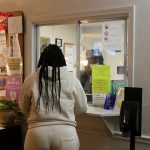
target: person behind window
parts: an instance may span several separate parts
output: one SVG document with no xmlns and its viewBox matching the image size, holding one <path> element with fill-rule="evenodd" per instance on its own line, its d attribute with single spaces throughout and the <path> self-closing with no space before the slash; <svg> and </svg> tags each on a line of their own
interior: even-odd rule
<svg viewBox="0 0 150 150">
<path fill-rule="evenodd" d="M 102 65 L 104 65 L 104 60 L 103 56 L 101 52 L 100 51 L 98 56 L 94 56 L 87 58 L 88 62 L 87 66 L 85 66 L 85 69 L 83 73 L 82 71 L 80 75 L 81 75 L 80 79 L 85 92 L 87 93 L 85 94 L 91 94 L 92 92 L 92 88 L 91 81 L 92 83 L 91 74 L 92 70 L 91 69 L 93 64 Z"/>
<path fill-rule="evenodd" d="M 68 72 L 65 59 L 63 54 L 61 50 L 58 46 L 50 44 L 49 46 L 45 48 L 40 57 L 37 70 L 29 75 L 25 80 L 22 87 L 19 102 L 20 110 L 24 113 L 27 118 L 28 126 L 27 133 L 25 138 L 24 149 L 27 150 L 79 150 L 79 140 L 76 132 L 76 128 L 75 114 L 85 113 L 87 109 L 87 99 L 83 89 L 77 77 L 73 75 L 73 73 Z"/>
</svg>

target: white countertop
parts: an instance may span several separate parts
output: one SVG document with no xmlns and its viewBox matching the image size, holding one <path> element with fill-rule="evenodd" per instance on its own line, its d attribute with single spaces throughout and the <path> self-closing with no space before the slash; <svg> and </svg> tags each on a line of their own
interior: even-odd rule
<svg viewBox="0 0 150 150">
<path fill-rule="evenodd" d="M 87 114 L 95 116 L 106 117 L 120 116 L 120 112 L 119 111 L 107 110 L 100 107 L 90 106 L 88 106 Z"/>
<path fill-rule="evenodd" d="M 0 126 L 0 130 L 6 129 L 5 128 Z"/>
</svg>

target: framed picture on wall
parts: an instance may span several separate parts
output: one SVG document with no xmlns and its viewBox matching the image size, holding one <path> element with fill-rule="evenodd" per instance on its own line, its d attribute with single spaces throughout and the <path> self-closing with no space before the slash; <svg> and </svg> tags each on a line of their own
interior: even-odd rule
<svg viewBox="0 0 150 150">
<path fill-rule="evenodd" d="M 55 44 L 60 47 L 62 47 L 62 39 L 58 38 L 55 39 Z"/>
<path fill-rule="evenodd" d="M 50 38 L 46 37 L 40 37 L 40 52 L 44 52 L 43 51 L 50 43 Z"/>
</svg>

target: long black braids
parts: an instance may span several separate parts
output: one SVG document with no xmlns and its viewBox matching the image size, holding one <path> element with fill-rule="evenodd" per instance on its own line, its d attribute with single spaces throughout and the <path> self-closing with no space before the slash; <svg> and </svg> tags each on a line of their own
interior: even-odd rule
<svg viewBox="0 0 150 150">
<path fill-rule="evenodd" d="M 55 102 L 58 104 L 60 110 L 61 110 L 60 103 L 60 96 L 61 88 L 60 73 L 60 68 L 58 67 L 53 67 L 52 70 L 52 101 L 53 99 L 52 108 L 53 109 Z M 57 75 L 58 77 L 58 81 L 59 81 L 57 85 Z M 58 68 L 58 72 L 57 70 Z"/>
<path fill-rule="evenodd" d="M 60 113 L 61 111 L 60 100 L 61 86 L 60 71 L 60 67 L 65 66 L 66 66 L 66 62 L 63 54 L 61 50 L 58 46 L 51 44 L 46 48 L 45 48 L 43 52 L 41 54 L 38 65 L 38 68 L 41 67 L 40 69 L 39 76 L 39 97 L 37 101 L 37 108 L 39 111 L 40 105 L 40 98 L 42 97 L 43 89 L 43 85 L 42 80 L 44 80 L 45 89 L 44 102 L 45 100 L 46 111 L 49 111 L 49 107 L 50 105 L 51 104 L 52 111 L 54 107 L 59 107 Z M 52 76 L 51 85 L 52 85 L 51 89 L 48 88 L 48 84 L 50 80 L 48 78 L 48 66 L 51 66 L 52 68 Z M 49 90 L 51 90 L 51 98 L 49 96 Z M 52 103 L 50 101 L 52 98 Z"/>
</svg>

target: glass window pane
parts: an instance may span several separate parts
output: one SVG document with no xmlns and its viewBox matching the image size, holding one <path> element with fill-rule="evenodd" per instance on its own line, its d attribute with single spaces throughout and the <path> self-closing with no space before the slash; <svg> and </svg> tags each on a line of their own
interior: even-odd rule
<svg viewBox="0 0 150 150">
<path fill-rule="evenodd" d="M 53 25 L 39 26 L 40 48 L 40 52 L 42 52 L 45 47 L 49 45 L 47 44 L 55 44 L 59 46 L 62 50 L 65 56 L 68 70 L 73 73 L 76 74 L 76 69 L 77 71 L 76 64 L 76 39 L 77 39 L 76 35 L 77 25 L 75 24 L 64 24 L 60 25 Z"/>
<path fill-rule="evenodd" d="M 92 85 L 92 66 L 95 65 L 106 65 L 110 66 L 110 81 L 111 79 L 110 88 L 110 92 L 117 92 L 119 87 L 123 87 L 127 84 L 126 80 L 127 65 L 125 62 L 127 62 L 126 52 L 125 49 L 126 43 L 125 32 L 126 34 L 125 27 L 125 20 L 118 20 L 116 21 L 99 22 L 87 23 L 81 23 L 80 30 L 80 80 L 89 100 L 87 101 L 92 101 L 92 89 L 94 85 Z"/>
</svg>

